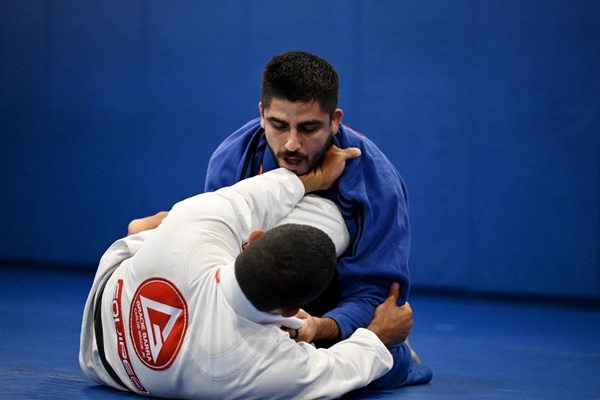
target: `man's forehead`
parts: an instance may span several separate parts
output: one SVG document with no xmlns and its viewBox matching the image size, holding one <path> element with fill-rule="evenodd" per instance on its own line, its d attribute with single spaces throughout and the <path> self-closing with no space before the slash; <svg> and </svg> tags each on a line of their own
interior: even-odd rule
<svg viewBox="0 0 600 400">
<path fill-rule="evenodd" d="M 292 102 L 282 99 L 274 98 L 268 108 L 265 108 L 266 117 L 270 119 L 273 118 L 283 122 L 298 124 L 328 123 L 330 118 L 328 114 L 322 110 L 319 102 L 315 100 L 307 102 Z"/>
</svg>

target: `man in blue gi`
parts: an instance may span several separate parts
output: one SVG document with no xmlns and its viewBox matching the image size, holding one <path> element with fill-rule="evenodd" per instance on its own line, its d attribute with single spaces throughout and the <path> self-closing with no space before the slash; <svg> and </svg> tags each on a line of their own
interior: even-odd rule
<svg viewBox="0 0 600 400">
<path fill-rule="evenodd" d="M 339 79 L 336 71 L 328 62 L 317 56 L 302 51 L 292 51 L 273 57 L 266 65 L 263 77 L 261 100 L 259 104 L 260 117 L 249 122 L 231 135 L 219 146 L 210 159 L 207 173 L 205 191 L 213 191 L 252 176 L 281 167 L 291 170 L 298 175 L 304 174 L 318 164 L 326 150 L 333 144 L 340 148 L 357 147 L 361 149 L 363 156 L 348 163 L 343 175 L 331 189 L 320 194 L 336 203 L 342 212 L 351 238 L 347 251 L 338 261 L 337 278 L 326 293 L 302 310 L 298 316 L 305 320 L 304 328 L 291 333 L 296 341 L 314 342 L 322 346 L 348 338 L 357 328 L 367 326 L 372 319 L 375 308 L 387 298 L 391 282 L 400 282 L 400 305 L 406 302 L 410 287 L 408 264 L 410 241 L 407 192 L 401 177 L 393 165 L 379 149 L 366 137 L 342 124 L 343 111 L 338 108 Z M 406 342 L 390 349 L 395 362 L 391 371 L 371 384 L 371 388 L 388 389 L 430 382 L 433 373 L 421 364 Z M 132 221 L 129 227 L 130 233 L 155 227 L 167 213 L 160 213 L 151 217 Z"/>
</svg>

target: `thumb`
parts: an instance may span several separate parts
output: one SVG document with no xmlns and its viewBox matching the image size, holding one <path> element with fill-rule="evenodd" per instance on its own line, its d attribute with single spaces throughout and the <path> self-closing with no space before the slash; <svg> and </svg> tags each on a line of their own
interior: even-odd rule
<svg viewBox="0 0 600 400">
<path fill-rule="evenodd" d="M 355 147 L 351 147 L 349 148 L 341 149 L 341 151 L 344 156 L 346 160 L 353 159 L 357 158 L 361 156 L 361 151 L 359 148 Z"/>
<path fill-rule="evenodd" d="M 391 286 L 388 298 L 389 301 L 393 301 L 395 305 L 397 301 L 400 293 L 400 287 L 399 283 L 395 282 L 391 284 Z"/>
</svg>

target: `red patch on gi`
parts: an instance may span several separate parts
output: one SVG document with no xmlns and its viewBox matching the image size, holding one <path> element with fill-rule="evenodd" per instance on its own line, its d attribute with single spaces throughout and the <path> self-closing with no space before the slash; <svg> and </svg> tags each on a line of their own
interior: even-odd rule
<svg viewBox="0 0 600 400">
<path fill-rule="evenodd" d="M 188 326 L 188 311 L 186 302 L 181 293 L 174 284 L 166 279 L 155 277 L 144 281 L 138 288 L 132 300 L 129 318 L 130 330 L 133 346 L 138 357 L 143 364 L 154 370 L 164 370 L 170 367 L 176 358 L 181 347 Z"/>
</svg>

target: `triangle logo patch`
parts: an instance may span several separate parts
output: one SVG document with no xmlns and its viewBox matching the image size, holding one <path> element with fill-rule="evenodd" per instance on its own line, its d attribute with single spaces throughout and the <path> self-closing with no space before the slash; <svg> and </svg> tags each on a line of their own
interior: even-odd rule
<svg viewBox="0 0 600 400">
<path fill-rule="evenodd" d="M 186 302 L 180 292 L 174 284 L 164 278 L 152 278 L 143 282 L 138 288 L 132 300 L 130 314 L 130 332 L 135 351 L 141 362 L 148 367 L 155 370 L 163 370 L 169 367 L 175 360 L 184 338 L 188 319 Z"/>
</svg>

